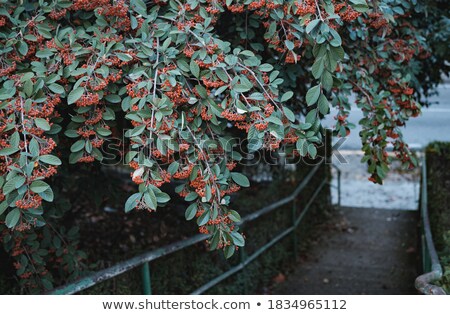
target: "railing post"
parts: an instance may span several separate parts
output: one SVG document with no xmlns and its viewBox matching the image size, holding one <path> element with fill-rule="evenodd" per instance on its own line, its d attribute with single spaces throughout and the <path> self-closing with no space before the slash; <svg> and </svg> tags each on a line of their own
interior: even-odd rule
<svg viewBox="0 0 450 315">
<path fill-rule="evenodd" d="M 292 235 L 293 241 L 293 249 L 294 263 L 297 259 L 297 231 L 296 227 L 297 213 L 296 202 L 297 204 L 296 198 L 293 199 L 292 214 L 292 224 L 294 228 L 292 233 L 294 234 Z"/>
<path fill-rule="evenodd" d="M 341 205 L 341 172 L 338 168 L 337 170 L 338 176 L 338 184 L 337 182 L 338 188 L 338 206 L 340 209 Z"/>
<path fill-rule="evenodd" d="M 247 254 L 245 248 L 247 247 L 243 246 L 245 247 L 240 247 L 239 250 L 240 264 L 244 264 L 247 258 Z M 245 267 L 242 271 L 243 274 L 244 272 L 244 294 L 247 294 L 249 289 L 248 286 L 248 279 L 246 274 L 245 273 Z M 243 233 L 244 231 L 244 225 L 243 223 L 240 227 L 240 232 Z"/>
<path fill-rule="evenodd" d="M 143 290 L 143 294 L 146 295 L 150 295 L 152 294 L 151 289 L 151 284 L 150 269 L 149 262 L 145 262 L 141 267 L 141 275 Z"/>
</svg>

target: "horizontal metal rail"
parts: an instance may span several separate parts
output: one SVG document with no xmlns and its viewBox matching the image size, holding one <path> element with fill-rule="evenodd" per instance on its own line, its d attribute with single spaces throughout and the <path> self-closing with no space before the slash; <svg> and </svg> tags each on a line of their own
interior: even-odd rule
<svg viewBox="0 0 450 315">
<path fill-rule="evenodd" d="M 431 295 L 445 295 L 446 293 L 443 288 L 431 283 L 441 279 L 443 274 L 442 268 L 434 245 L 431 230 L 428 211 L 427 177 L 426 158 L 424 153 L 422 160 L 421 197 L 421 202 L 420 206 L 422 223 L 422 231 L 423 235 L 422 239 L 424 251 L 423 254 L 425 259 L 428 256 L 431 261 L 431 267 L 429 272 L 425 262 L 424 265 L 424 269 L 425 273 L 417 277 L 415 281 L 415 286 L 418 291 L 424 294 Z"/>
<path fill-rule="evenodd" d="M 115 277 L 143 264 L 154 260 L 203 241 L 207 239 L 209 235 L 199 234 L 187 239 L 170 244 L 143 254 L 139 255 L 110 267 L 94 273 L 86 277 L 80 279 L 72 283 L 59 287 L 54 290 L 49 292 L 49 294 L 61 295 L 68 294 L 74 294 L 102 282 Z"/>
<path fill-rule="evenodd" d="M 91 287 L 97 284 L 115 277 L 139 266 L 144 264 L 143 276 L 144 274 L 146 279 L 150 279 L 148 271 L 148 263 L 157 259 L 206 240 L 210 236 L 199 234 L 194 236 L 139 255 L 110 267 L 96 272 L 71 283 L 57 288 L 47 294 L 59 295 L 74 294 Z M 254 220 L 294 200 L 298 195 L 306 186 L 317 172 L 324 161 L 324 159 L 316 165 L 315 165 L 303 180 L 289 196 L 260 209 L 244 217 L 239 224 L 240 225 Z M 258 250 L 248 258 L 246 263 L 238 265 L 213 280 L 219 282 L 236 272 L 258 257 L 261 253 L 287 235 L 298 225 L 307 210 L 306 207 L 295 223 L 295 224 L 276 237 L 262 248 Z M 307 205 L 308 209 L 320 190 L 326 182 L 326 178 L 320 185 Z M 151 289 L 149 283 L 144 283 L 144 292 L 150 295 Z M 235 272 L 235 268 L 240 268 Z M 206 289 L 211 287 L 216 284 L 213 284 Z M 196 291 L 202 289 L 205 285 Z"/>
</svg>

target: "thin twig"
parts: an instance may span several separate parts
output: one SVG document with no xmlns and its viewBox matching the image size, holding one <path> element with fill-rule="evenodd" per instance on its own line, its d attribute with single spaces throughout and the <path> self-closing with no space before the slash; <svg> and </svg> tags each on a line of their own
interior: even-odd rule
<svg viewBox="0 0 450 315">
<path fill-rule="evenodd" d="M 324 21 L 323 17 L 322 17 L 320 8 L 317 0 L 315 0 L 315 2 L 318 12 L 319 17 L 322 22 Z"/>
<path fill-rule="evenodd" d="M 351 80 L 349 80 L 350 83 L 356 87 L 365 95 L 368 100 L 369 103 L 373 108 L 373 104 L 371 100 L 370 95 L 362 88 L 356 83 Z"/>
<path fill-rule="evenodd" d="M 257 77 L 254 71 L 244 65 L 239 62 L 238 64 L 245 69 L 251 73 L 254 78 L 263 90 L 268 97 L 278 109 L 282 112 L 283 112 L 279 106 L 278 106 L 277 102 L 273 99 L 269 93 L 265 88 L 264 86 Z"/>
<path fill-rule="evenodd" d="M 216 194 L 218 205 L 220 205 L 220 191 L 218 186 L 215 180 L 211 169 L 207 160 L 207 157 L 197 140 L 194 134 L 190 128 L 188 127 L 190 126 L 186 126 L 186 127 L 192 136 L 196 146 L 197 146 L 204 159 L 205 164 L 210 177 L 216 189 Z"/>
</svg>

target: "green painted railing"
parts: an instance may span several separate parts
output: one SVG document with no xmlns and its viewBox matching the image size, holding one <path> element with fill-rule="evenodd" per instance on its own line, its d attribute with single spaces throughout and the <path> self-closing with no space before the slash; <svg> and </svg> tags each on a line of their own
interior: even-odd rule
<svg viewBox="0 0 450 315">
<path fill-rule="evenodd" d="M 432 283 L 439 280 L 442 278 L 443 271 L 433 242 L 428 212 L 427 176 L 425 152 L 422 159 L 421 174 L 421 201 L 420 205 L 421 225 L 422 258 L 423 271 L 424 273 L 416 278 L 415 282 L 415 286 L 418 291 L 424 294 L 431 295 L 446 295 L 444 289 Z"/>
<path fill-rule="evenodd" d="M 246 255 L 245 248 L 240 249 L 241 260 L 239 264 L 213 279 L 196 290 L 191 294 L 201 294 L 244 268 L 258 257 L 264 252 L 288 235 L 292 233 L 294 248 L 294 255 L 296 255 L 296 248 L 297 240 L 295 231 L 316 198 L 324 186 L 328 184 L 328 178 L 324 178 L 316 189 L 311 197 L 300 213 L 298 213 L 296 198 L 308 184 L 325 161 L 324 159 L 316 165 L 315 165 L 302 181 L 296 188 L 293 193 L 282 199 L 260 209 L 244 217 L 239 224 L 242 228 L 248 223 L 291 202 L 293 203 L 292 210 L 292 225 L 276 236 L 249 256 Z M 132 269 L 141 266 L 143 293 L 147 295 L 152 294 L 151 285 L 150 266 L 150 262 L 208 239 L 207 235 L 199 234 L 184 240 L 176 242 L 142 254 L 108 268 L 93 273 L 72 283 L 59 287 L 48 293 L 57 295 L 68 294 L 74 294 L 107 280 L 111 279 Z M 340 188 L 340 183 L 336 186 Z M 338 193 L 340 197 L 340 191 Z"/>
</svg>

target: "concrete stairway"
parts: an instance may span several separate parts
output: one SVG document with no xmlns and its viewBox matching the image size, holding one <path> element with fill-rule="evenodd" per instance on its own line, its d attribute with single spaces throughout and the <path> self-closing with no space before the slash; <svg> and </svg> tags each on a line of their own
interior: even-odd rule
<svg viewBox="0 0 450 315">
<path fill-rule="evenodd" d="M 295 271 L 286 276 L 286 280 L 275 287 L 272 293 L 277 294 L 415 294 L 414 283 L 419 262 L 417 225 L 418 219 L 418 212 L 414 211 L 356 208 L 340 208 L 329 226 L 313 244 L 306 258 L 299 262 Z"/>
</svg>

